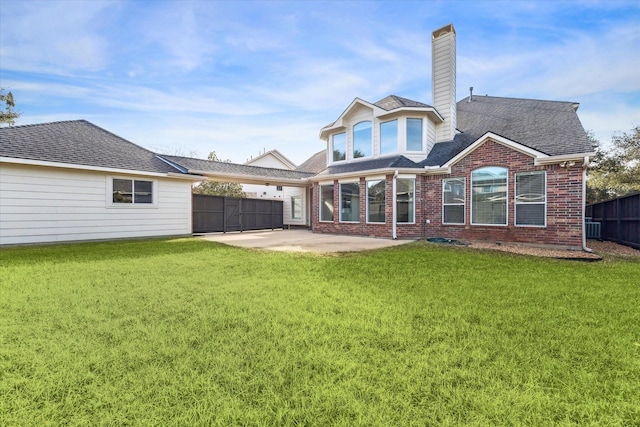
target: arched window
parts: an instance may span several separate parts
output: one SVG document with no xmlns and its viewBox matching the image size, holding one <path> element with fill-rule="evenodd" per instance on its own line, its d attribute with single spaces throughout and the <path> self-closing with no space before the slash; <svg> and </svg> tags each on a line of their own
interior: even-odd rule
<svg viewBox="0 0 640 427">
<path fill-rule="evenodd" d="M 362 121 L 353 126 L 353 158 L 368 157 L 372 154 L 372 121 Z"/>
<path fill-rule="evenodd" d="M 508 169 L 500 167 L 485 167 L 474 170 L 471 174 L 472 200 L 472 213 L 471 223 L 475 225 L 507 225 L 507 183 Z"/>
</svg>

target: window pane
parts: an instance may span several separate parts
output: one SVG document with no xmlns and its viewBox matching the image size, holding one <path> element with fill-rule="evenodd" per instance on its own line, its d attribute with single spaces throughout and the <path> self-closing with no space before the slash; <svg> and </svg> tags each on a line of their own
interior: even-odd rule
<svg viewBox="0 0 640 427">
<path fill-rule="evenodd" d="M 544 172 L 536 172 L 534 173 L 526 173 L 516 174 L 516 207 L 515 212 L 516 216 L 515 225 L 541 226 L 545 226 L 546 204 L 546 176 Z"/>
<path fill-rule="evenodd" d="M 367 181 L 367 222 L 376 222 L 385 223 L 385 180 Z"/>
<path fill-rule="evenodd" d="M 422 119 L 407 119 L 407 151 L 423 151 L 422 142 Z"/>
<path fill-rule="evenodd" d="M 333 221 L 333 185 L 324 185 L 320 187 L 320 221 Z"/>
<path fill-rule="evenodd" d="M 444 208 L 444 215 L 443 222 L 449 224 L 464 224 L 464 205 L 445 205 Z"/>
<path fill-rule="evenodd" d="M 545 204 L 516 204 L 516 225 L 545 226 Z"/>
<path fill-rule="evenodd" d="M 353 143 L 354 147 L 353 156 L 354 158 L 365 157 L 371 156 L 372 140 L 372 126 L 371 121 L 364 121 L 357 124 L 353 127 Z"/>
<path fill-rule="evenodd" d="M 397 125 L 397 120 L 391 120 L 393 121 L 385 122 L 380 124 L 380 150 L 381 154 L 395 153 L 398 151 L 397 144 L 397 136 L 398 132 Z"/>
<path fill-rule="evenodd" d="M 360 200 L 359 191 L 359 183 L 347 183 L 345 184 L 340 184 L 340 221 L 351 222 L 355 222 L 359 221 Z"/>
<path fill-rule="evenodd" d="M 333 161 L 338 161 L 346 159 L 346 133 L 341 133 L 339 134 L 333 135 L 332 139 Z"/>
<path fill-rule="evenodd" d="M 414 223 L 414 192 L 415 184 L 414 186 L 415 179 L 406 179 L 398 178 L 396 184 L 396 208 L 397 222 L 402 223 Z"/>
<path fill-rule="evenodd" d="M 133 203 L 132 180 L 128 179 L 113 179 L 113 203 Z"/>
<path fill-rule="evenodd" d="M 448 224 L 464 224 L 465 220 L 465 178 L 448 178 L 443 180 L 443 223 Z"/>
<path fill-rule="evenodd" d="M 485 167 L 472 172 L 472 224 L 506 225 L 507 221 L 507 169 L 499 167 Z"/>
<path fill-rule="evenodd" d="M 300 196 L 292 196 L 291 198 L 292 210 L 292 219 L 302 219 L 302 200 Z"/>
<path fill-rule="evenodd" d="M 152 190 L 152 181 L 143 181 L 135 180 L 134 183 L 135 192 L 134 199 L 134 203 L 153 203 Z"/>
</svg>

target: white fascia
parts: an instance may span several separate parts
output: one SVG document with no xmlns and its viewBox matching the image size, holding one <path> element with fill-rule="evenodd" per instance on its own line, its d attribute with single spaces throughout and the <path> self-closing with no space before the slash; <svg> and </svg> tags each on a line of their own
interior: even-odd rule
<svg viewBox="0 0 640 427">
<path fill-rule="evenodd" d="M 317 176 L 308 178 L 308 181 L 312 182 L 316 182 L 336 180 L 341 180 L 347 178 L 356 178 L 383 175 L 381 176 L 392 175 L 397 171 L 401 174 L 414 175 L 418 175 L 422 173 L 422 169 L 418 168 L 396 169 L 397 168 L 385 168 L 381 169 L 364 170 L 345 173 Z"/>
<path fill-rule="evenodd" d="M 206 180 L 228 182 L 246 184 L 269 185 L 279 185 L 295 187 L 307 187 L 308 185 L 309 179 L 305 178 L 296 179 L 292 178 L 279 178 L 263 176 L 252 176 L 240 174 L 220 173 L 214 173 L 210 171 L 198 170 L 189 170 L 190 173 L 200 175 L 199 181 Z"/>
<path fill-rule="evenodd" d="M 585 168 L 587 167 L 589 163 L 591 158 L 595 156 L 595 152 L 590 152 L 586 153 L 582 153 L 572 154 L 553 156 L 548 156 L 541 158 L 535 158 L 535 165 L 545 165 L 562 163 L 567 162 L 574 162 Z"/>
<path fill-rule="evenodd" d="M 161 173 L 145 171 L 123 169 L 92 166 L 58 162 L 43 161 L 18 158 L 0 157 L 0 163 L 4 163 L 29 166 L 51 167 L 55 168 L 77 170 L 87 171 L 102 172 L 114 174 L 121 174 L 145 176 L 160 177 L 174 177 L 174 173 Z"/>
<path fill-rule="evenodd" d="M 377 117 L 388 112 L 375 105 L 356 97 L 343 112 L 334 123 L 325 127 L 321 129 L 320 134 L 320 139 L 327 141 L 330 134 L 334 133 L 337 131 L 341 131 L 346 129 L 344 125 L 344 117 L 357 105 L 361 105 L 365 107 L 369 108 L 373 110 L 373 116 Z"/>
</svg>

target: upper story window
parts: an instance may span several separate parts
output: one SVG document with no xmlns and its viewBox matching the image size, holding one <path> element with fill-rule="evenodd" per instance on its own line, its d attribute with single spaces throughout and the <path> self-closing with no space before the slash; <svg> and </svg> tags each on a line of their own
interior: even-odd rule
<svg viewBox="0 0 640 427">
<path fill-rule="evenodd" d="M 472 203 L 471 216 L 471 222 L 475 225 L 507 225 L 507 181 L 508 169 L 500 167 L 485 167 L 474 170 L 471 174 Z"/>
<path fill-rule="evenodd" d="M 397 145 L 398 137 L 398 120 L 391 120 L 380 124 L 380 154 L 382 155 L 394 153 L 398 151 Z"/>
<path fill-rule="evenodd" d="M 406 147 L 407 151 L 423 151 L 423 140 L 422 136 L 423 132 L 423 126 L 422 119 L 412 118 L 406 118 Z"/>
<path fill-rule="evenodd" d="M 372 121 L 362 121 L 353 126 L 353 158 L 368 157 L 372 154 Z"/>
<path fill-rule="evenodd" d="M 153 204 L 153 181 L 115 178 L 112 179 L 112 204 Z"/>
<path fill-rule="evenodd" d="M 333 135 L 332 140 L 332 145 L 331 149 L 333 154 L 332 155 L 332 161 L 337 161 L 346 160 L 346 134 L 345 132 Z"/>
</svg>

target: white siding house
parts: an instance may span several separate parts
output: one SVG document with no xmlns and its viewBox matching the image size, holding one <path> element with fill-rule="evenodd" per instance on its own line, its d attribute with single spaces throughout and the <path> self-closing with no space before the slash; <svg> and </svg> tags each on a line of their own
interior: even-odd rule
<svg viewBox="0 0 640 427">
<path fill-rule="evenodd" d="M 75 121 L 1 129 L 0 135 L 0 245 L 64 242 L 75 241 L 185 235 L 191 235 L 191 176 L 182 173 L 158 159 L 156 155 L 84 121 Z M 121 185 L 132 187 L 132 192 L 121 191 Z M 128 165 L 134 170 L 121 168 Z"/>
</svg>

